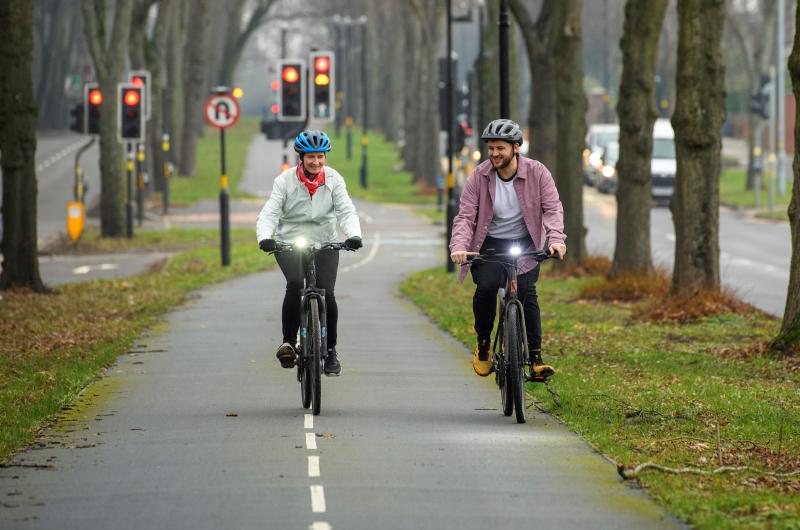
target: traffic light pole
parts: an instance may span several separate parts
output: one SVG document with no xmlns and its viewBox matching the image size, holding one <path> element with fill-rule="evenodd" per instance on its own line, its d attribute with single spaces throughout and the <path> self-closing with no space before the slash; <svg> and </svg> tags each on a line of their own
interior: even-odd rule
<svg viewBox="0 0 800 530">
<path fill-rule="evenodd" d="M 134 215 L 133 208 L 133 179 L 134 163 L 131 142 L 126 142 L 126 187 L 127 191 L 126 212 L 126 235 L 128 238 L 132 238 L 134 234 L 134 223 L 133 219 Z"/>
<path fill-rule="evenodd" d="M 361 66 L 362 70 L 362 98 L 363 104 L 362 145 L 362 159 L 360 171 L 360 178 L 361 186 L 366 189 L 368 186 L 368 172 L 367 168 L 368 158 L 368 141 L 369 113 L 368 93 L 367 62 L 367 45 L 368 27 L 365 22 L 362 26 Z"/>
<path fill-rule="evenodd" d="M 228 186 L 228 179 L 226 171 L 225 142 L 225 129 L 220 127 L 221 168 L 220 187 L 221 187 L 220 196 L 221 252 L 222 265 L 226 266 L 230 265 L 230 214 Z"/>
<path fill-rule="evenodd" d="M 500 4 L 499 21 L 499 25 L 500 85 L 500 110 L 501 118 L 510 118 L 509 73 L 509 39 L 508 35 L 509 29 L 508 4 L 508 0 L 501 0 Z"/>
<path fill-rule="evenodd" d="M 446 103 L 445 115 L 447 131 L 447 143 L 446 152 L 448 160 L 448 170 L 446 182 L 447 190 L 446 225 L 446 272 L 455 272 L 455 265 L 450 258 L 449 244 L 451 239 L 456 206 L 454 192 L 455 180 L 453 170 L 453 136 L 452 132 L 453 120 L 452 39 L 452 0 L 447 0 L 446 5 L 446 79 L 445 83 Z"/>
<path fill-rule="evenodd" d="M 137 186 L 136 194 L 137 212 L 137 222 L 139 227 L 142 228 L 144 217 L 144 164 L 145 156 L 144 145 L 138 144 L 136 147 L 136 164 Z"/>
</svg>

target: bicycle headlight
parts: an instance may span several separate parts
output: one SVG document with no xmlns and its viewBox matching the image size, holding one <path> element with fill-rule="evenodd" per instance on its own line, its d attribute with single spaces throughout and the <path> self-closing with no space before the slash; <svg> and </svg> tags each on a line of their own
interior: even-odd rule
<svg viewBox="0 0 800 530">
<path fill-rule="evenodd" d="M 522 251 L 520 247 L 516 246 L 510 248 L 510 254 L 514 256 L 516 256 L 520 255 Z"/>
<path fill-rule="evenodd" d="M 308 243 L 307 243 L 306 239 L 302 237 L 298 237 L 294 242 L 294 246 L 299 249 L 302 249 L 306 247 Z"/>
</svg>

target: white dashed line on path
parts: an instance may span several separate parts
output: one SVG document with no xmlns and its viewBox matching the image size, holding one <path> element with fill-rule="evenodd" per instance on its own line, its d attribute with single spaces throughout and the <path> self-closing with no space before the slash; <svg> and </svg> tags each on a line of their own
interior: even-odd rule
<svg viewBox="0 0 800 530">
<path fill-rule="evenodd" d="M 312 450 L 316 450 L 317 448 L 316 441 L 316 437 L 315 433 L 311 432 L 312 433 L 306 433 L 306 448 Z"/>
<path fill-rule="evenodd" d="M 323 486 L 319 485 L 311 485 L 310 489 L 312 508 L 312 512 L 317 513 L 324 513 L 326 509 L 324 490 Z"/>
<path fill-rule="evenodd" d="M 379 232 L 374 233 L 373 242 L 370 251 L 366 258 L 362 260 L 351 265 L 346 266 L 341 268 L 341 272 L 348 272 L 359 268 L 371 262 L 376 256 L 381 243 L 381 236 Z"/>
<path fill-rule="evenodd" d="M 304 417 L 304 428 L 307 429 L 313 429 L 313 415 L 311 414 L 305 414 Z"/>
<path fill-rule="evenodd" d="M 320 460 L 319 456 L 308 456 L 308 476 L 312 478 L 320 477 Z"/>
<path fill-rule="evenodd" d="M 320 522 L 318 521 L 313 523 L 309 526 L 309 530 L 332 530 L 332 528 L 330 524 L 326 522 Z"/>
</svg>

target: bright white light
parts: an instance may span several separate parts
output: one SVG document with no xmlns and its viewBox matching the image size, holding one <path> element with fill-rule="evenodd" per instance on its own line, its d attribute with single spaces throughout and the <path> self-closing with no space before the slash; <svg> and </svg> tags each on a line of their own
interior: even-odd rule
<svg viewBox="0 0 800 530">
<path fill-rule="evenodd" d="M 603 166 L 602 171 L 602 175 L 607 178 L 610 178 L 614 176 L 615 172 L 615 168 L 610 166 Z"/>
<path fill-rule="evenodd" d="M 302 237 L 298 237 L 294 242 L 294 246 L 301 249 L 306 247 L 307 243 L 306 239 Z"/>
<path fill-rule="evenodd" d="M 515 247 L 511 247 L 510 252 L 511 255 L 517 256 L 521 254 L 521 248 L 517 246 L 513 246 Z"/>
<path fill-rule="evenodd" d="M 592 166 L 597 167 L 600 165 L 601 161 L 601 154 L 598 152 L 592 152 L 589 156 L 589 161 Z"/>
</svg>

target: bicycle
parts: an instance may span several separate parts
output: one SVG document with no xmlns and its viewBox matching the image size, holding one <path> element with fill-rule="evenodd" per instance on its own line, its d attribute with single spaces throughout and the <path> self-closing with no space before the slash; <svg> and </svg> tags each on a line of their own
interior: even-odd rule
<svg viewBox="0 0 800 530">
<path fill-rule="evenodd" d="M 322 369 L 327 353 L 327 321 L 325 299 L 325 289 L 316 287 L 316 264 L 314 258 L 317 252 L 324 249 L 355 251 L 341 243 L 330 243 L 318 246 L 307 246 L 304 240 L 299 239 L 293 244 L 279 243 L 274 253 L 293 251 L 302 251 L 300 263 L 305 281 L 305 286 L 301 293 L 301 320 L 298 344 L 295 355 L 295 361 L 297 368 L 297 379 L 301 387 L 301 398 L 303 409 L 311 408 L 314 415 L 319 415 L 321 410 L 321 381 Z"/>
<path fill-rule="evenodd" d="M 486 253 L 467 257 L 470 262 L 489 262 L 502 264 L 507 274 L 506 286 L 498 291 L 500 317 L 492 348 L 493 369 L 496 383 L 500 389 L 503 412 L 505 416 L 510 416 L 514 410 L 517 423 L 525 423 L 525 383 L 534 380 L 527 360 L 528 346 L 522 302 L 518 299 L 517 283 L 518 268 L 517 263 L 518 259 L 525 256 L 530 256 L 540 263 L 555 256 L 549 253 L 547 240 L 542 250 L 524 252 L 518 247 L 512 247 L 509 253 L 495 253 L 493 249 L 487 249 Z"/>
</svg>

